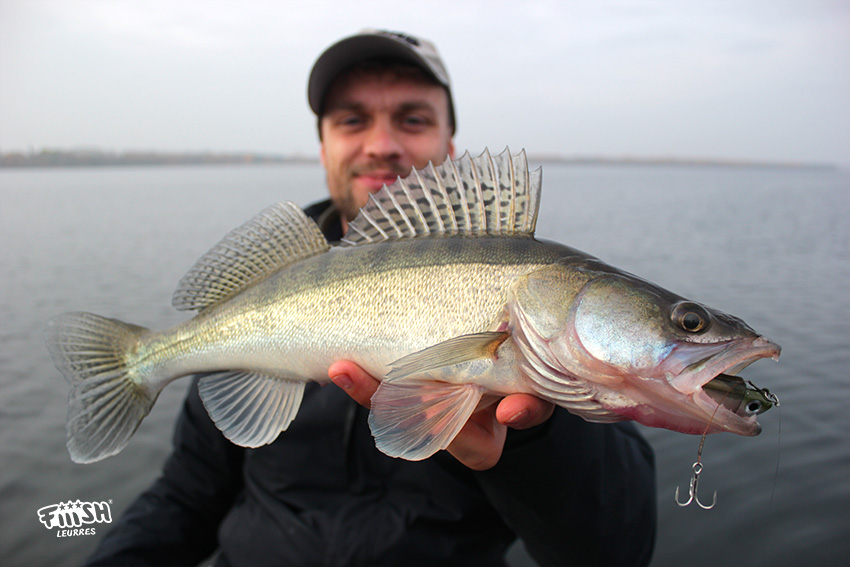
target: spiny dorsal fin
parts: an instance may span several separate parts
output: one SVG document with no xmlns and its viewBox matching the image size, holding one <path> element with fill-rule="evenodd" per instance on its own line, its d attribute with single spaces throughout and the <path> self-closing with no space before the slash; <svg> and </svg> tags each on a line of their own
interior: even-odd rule
<svg viewBox="0 0 850 567">
<path fill-rule="evenodd" d="M 180 282 L 171 302 L 177 310 L 188 310 L 201 309 L 224 300 L 282 267 L 328 250 L 330 246 L 314 222 L 306 216 L 298 206 L 290 202 L 270 206 L 243 225 L 227 234 L 219 243 L 197 261 Z"/>
<path fill-rule="evenodd" d="M 421 170 L 413 169 L 410 175 L 372 195 L 355 220 L 351 222 L 342 243 L 349 246 L 432 235 L 471 235 L 532 236 L 535 228 L 540 196 L 542 175 L 540 169 L 529 173 L 525 152 L 512 156 L 507 148 L 493 159 L 486 148 L 480 156 L 473 158 L 467 153 L 457 160 L 448 160 L 440 166 L 429 165 Z"/>
</svg>

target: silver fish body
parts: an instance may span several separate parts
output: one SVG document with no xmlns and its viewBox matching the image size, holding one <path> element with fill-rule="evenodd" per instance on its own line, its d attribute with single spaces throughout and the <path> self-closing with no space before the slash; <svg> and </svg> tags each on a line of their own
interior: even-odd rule
<svg viewBox="0 0 850 567">
<path fill-rule="evenodd" d="M 555 260 L 570 249 L 529 239 L 490 237 L 475 238 L 447 237 L 436 239 L 410 240 L 347 248 L 336 248 L 281 270 L 224 303 L 213 305 L 182 325 L 157 335 L 164 346 L 156 353 L 163 363 L 189 364 L 193 371 L 214 371 L 223 368 L 244 368 L 296 380 L 314 380 L 326 372 L 330 360 L 352 359 L 378 377 L 388 373 L 393 360 L 451 338 L 490 329 L 504 311 L 509 286 L 518 278 Z"/>
<path fill-rule="evenodd" d="M 418 460 L 446 447 L 485 396 L 525 392 L 548 399 L 591 421 L 606 422 L 633 419 L 647 425 L 691 433 L 729 431 L 745 435 L 758 434 L 756 416 L 721 404 L 701 388 L 722 373 L 733 374 L 759 358 L 779 356 L 779 347 L 753 331 L 740 320 L 685 299 L 569 247 L 533 239 L 540 188 L 540 175 L 528 172 L 523 154 L 492 157 L 487 153 L 414 173 L 377 194 L 354 222 L 342 246 L 330 247 L 312 223 L 292 204 L 274 205 L 229 235 L 192 268 L 175 292 L 175 307 L 200 310 L 195 317 L 169 330 L 155 332 L 91 314 L 69 313 L 49 323 L 47 343 L 56 365 L 72 384 L 68 421 L 69 450 L 74 461 L 91 462 L 121 451 L 163 387 L 180 376 L 211 372 L 199 382 L 201 398 L 217 426 L 235 443 L 253 448 L 272 442 L 296 416 L 306 381 L 327 379 L 327 369 L 335 360 L 352 360 L 383 381 L 372 401 L 370 423 L 378 447 L 389 455 Z"/>
</svg>

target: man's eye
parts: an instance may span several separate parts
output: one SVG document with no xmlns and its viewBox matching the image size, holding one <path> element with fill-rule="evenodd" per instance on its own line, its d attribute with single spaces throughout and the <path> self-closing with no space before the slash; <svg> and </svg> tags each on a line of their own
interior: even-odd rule
<svg viewBox="0 0 850 567">
<path fill-rule="evenodd" d="M 329 117 L 330 124 L 337 128 L 348 129 L 355 129 L 363 126 L 367 119 L 361 114 L 354 112 L 337 112 L 330 116 Z"/>
<path fill-rule="evenodd" d="M 418 115 L 409 115 L 411 116 L 406 116 L 402 119 L 402 123 L 405 127 L 415 129 L 421 128 L 426 126 L 430 123 L 426 118 Z"/>
<path fill-rule="evenodd" d="M 357 116 L 347 116 L 340 119 L 338 123 L 343 126 L 356 126 L 360 125 L 365 121 L 361 117 Z"/>
</svg>

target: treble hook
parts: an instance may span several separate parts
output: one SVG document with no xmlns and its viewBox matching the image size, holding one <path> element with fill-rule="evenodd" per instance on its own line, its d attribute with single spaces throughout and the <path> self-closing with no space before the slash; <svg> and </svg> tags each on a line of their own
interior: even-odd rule
<svg viewBox="0 0 850 567">
<path fill-rule="evenodd" d="M 689 498 L 684 502 L 679 502 L 679 487 L 676 488 L 675 499 L 677 504 L 682 507 L 689 506 L 692 502 L 696 502 L 702 509 L 710 509 L 714 507 L 716 503 L 716 490 L 714 494 L 712 503 L 708 505 L 703 504 L 699 499 L 698 492 L 699 476 L 703 467 L 701 463 L 698 461 L 693 464 L 694 474 L 689 484 Z"/>
<path fill-rule="evenodd" d="M 675 501 L 681 508 L 689 505 L 695 501 L 697 505 L 706 510 L 715 507 L 717 492 L 715 491 L 711 505 L 704 505 L 699 499 L 698 493 L 699 477 L 702 471 L 701 456 L 709 429 L 716 413 L 731 390 L 730 388 L 724 395 L 715 408 L 710 417 L 701 438 L 697 454 L 697 460 L 692 466 L 694 474 L 689 484 L 689 497 L 687 501 L 683 502 L 679 502 L 679 489 L 677 485 L 675 496 Z"/>
</svg>

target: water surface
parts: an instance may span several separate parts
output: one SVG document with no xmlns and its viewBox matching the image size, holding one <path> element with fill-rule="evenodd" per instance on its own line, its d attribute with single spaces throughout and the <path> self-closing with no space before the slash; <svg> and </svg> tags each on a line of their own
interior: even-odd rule
<svg viewBox="0 0 850 567">
<path fill-rule="evenodd" d="M 719 492 L 716 509 L 679 508 L 672 500 L 676 486 L 686 489 L 700 438 L 659 430 L 642 428 L 657 451 L 660 525 L 653 566 L 771 565 L 844 565 L 850 554 L 850 414 L 850 332 L 850 173 L 835 170 L 546 165 L 538 236 L 572 245 L 686 296 L 737 315 L 784 347 L 780 362 L 759 361 L 744 376 L 780 395 L 782 406 L 760 417 L 765 432 L 754 439 L 725 434 L 708 437 L 703 454 L 702 490 Z M 92 466 L 72 464 L 63 445 L 67 386 L 51 364 L 40 335 L 47 319 L 66 310 L 87 310 L 158 329 L 185 318 L 170 307 L 170 297 L 179 278 L 220 237 L 272 202 L 289 199 L 304 205 L 323 196 L 323 174 L 317 165 L 271 165 L 30 170 L 0 170 L 0 388 L 0 552 L 4 565 L 77 565 L 109 525 L 94 525 L 96 534 L 63 538 L 39 524 L 37 509 L 68 500 L 109 501 L 115 517 L 154 479 L 168 451 L 173 423 L 187 386 L 178 382 L 166 389 L 125 452 Z M 511 555 L 515 565 L 529 565 L 519 550 Z"/>
</svg>

